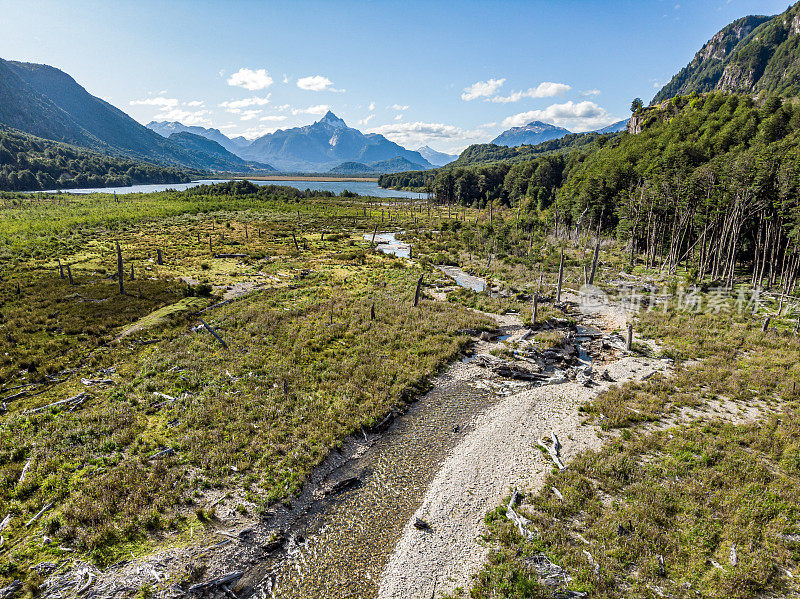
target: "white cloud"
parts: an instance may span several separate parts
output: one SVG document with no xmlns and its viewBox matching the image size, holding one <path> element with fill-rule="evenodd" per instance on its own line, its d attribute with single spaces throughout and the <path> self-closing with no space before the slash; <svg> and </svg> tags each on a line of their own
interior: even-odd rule
<svg viewBox="0 0 800 599">
<path fill-rule="evenodd" d="M 245 121 L 254 120 L 257 116 L 263 112 L 261 109 L 254 109 L 250 110 L 245 110 L 241 112 L 240 119 L 241 121 Z"/>
<path fill-rule="evenodd" d="M 482 97 L 488 97 L 494 95 L 505 82 L 506 78 L 496 79 L 491 78 L 486 81 L 479 81 L 463 89 L 463 93 L 461 95 L 462 100 L 469 101 Z"/>
<path fill-rule="evenodd" d="M 282 104 L 284 105 L 279 105 L 274 107 L 274 110 L 280 111 L 282 112 L 287 110 L 291 107 L 290 106 L 289 104 Z"/>
<path fill-rule="evenodd" d="M 185 103 L 186 106 L 193 107 L 200 107 L 204 105 L 204 102 L 200 101 L 192 101 Z"/>
<path fill-rule="evenodd" d="M 288 84 L 290 80 L 290 79 L 287 74 L 284 73 L 282 77 L 282 81 L 284 84 Z"/>
<path fill-rule="evenodd" d="M 193 125 L 210 126 L 212 122 L 208 119 L 209 111 L 205 110 L 195 111 L 187 111 L 177 108 L 174 109 L 164 110 L 155 116 L 153 120 L 168 121 L 178 121 L 185 125 L 189 126 Z"/>
<path fill-rule="evenodd" d="M 259 121 L 266 122 L 280 122 L 286 120 L 288 117 L 284 115 L 268 115 L 259 118 Z"/>
<path fill-rule="evenodd" d="M 376 107 L 376 103 L 373 101 L 371 101 L 368 107 L 369 112 L 370 111 L 374 111 Z"/>
<path fill-rule="evenodd" d="M 159 97 L 148 98 L 141 100 L 133 100 L 128 103 L 133 106 L 140 105 L 156 106 L 163 109 L 174 108 L 179 105 L 179 101 L 174 98 L 168 98 L 159 96 Z"/>
<path fill-rule="evenodd" d="M 378 133 L 407 148 L 414 148 L 433 143 L 448 148 L 444 151 L 451 151 L 479 141 L 486 141 L 486 134 L 481 131 L 475 131 L 465 130 L 455 126 L 439 123 L 411 122 L 407 123 L 392 123 L 372 128 L 366 132 L 371 133 Z"/>
<path fill-rule="evenodd" d="M 506 127 L 520 126 L 535 120 L 538 120 L 565 127 L 571 130 L 579 132 L 593 130 L 611 124 L 617 120 L 603 108 L 591 101 L 574 102 L 570 100 L 561 104 L 554 104 L 542 110 L 535 110 L 519 113 L 508 117 L 503 120 L 502 125 Z"/>
<path fill-rule="evenodd" d="M 401 120 L 403 118 L 403 114 L 398 114 L 393 118 L 396 120 Z"/>
<path fill-rule="evenodd" d="M 358 125 L 364 126 L 368 124 L 375 116 L 374 112 L 373 114 L 370 114 L 362 119 L 358 121 Z"/>
<path fill-rule="evenodd" d="M 394 104 L 390 106 L 387 106 L 387 109 L 391 109 L 397 111 L 405 111 L 409 109 L 409 105 L 404 105 Z"/>
<path fill-rule="evenodd" d="M 516 102 L 523 98 L 532 98 L 532 99 L 549 97 L 562 96 L 571 89 L 571 86 L 562 83 L 546 82 L 542 82 L 535 88 L 530 88 L 524 91 L 514 91 L 508 96 L 495 96 L 486 101 L 497 103 L 505 103 Z"/>
<path fill-rule="evenodd" d="M 242 87 L 248 90 L 253 91 L 264 89 L 270 86 L 273 82 L 272 78 L 265 69 L 252 70 L 247 68 L 240 68 L 237 72 L 232 74 L 227 80 L 228 85 Z"/>
<path fill-rule="evenodd" d="M 269 104 L 271 93 L 264 97 L 252 97 L 239 100 L 233 100 L 223 102 L 218 106 L 229 109 L 239 109 L 254 106 L 263 106 Z"/>
<path fill-rule="evenodd" d="M 346 90 L 337 89 L 333 88 L 333 82 L 326 77 L 319 75 L 309 76 L 298 79 L 296 84 L 298 88 L 309 91 L 313 91 L 317 92 L 321 91 L 342 92 Z"/>
<path fill-rule="evenodd" d="M 581 97 L 595 97 L 600 95 L 601 91 L 597 89 L 594 89 L 590 90 L 584 91 L 580 93 Z"/>
<path fill-rule="evenodd" d="M 292 109 L 291 111 L 293 115 L 305 114 L 314 115 L 324 115 L 330 109 L 329 105 L 320 104 L 311 106 L 301 109 Z"/>
</svg>

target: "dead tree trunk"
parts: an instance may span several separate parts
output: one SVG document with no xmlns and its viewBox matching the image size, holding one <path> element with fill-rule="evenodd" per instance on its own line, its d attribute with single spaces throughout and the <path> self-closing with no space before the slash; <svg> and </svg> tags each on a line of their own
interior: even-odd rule
<svg viewBox="0 0 800 599">
<path fill-rule="evenodd" d="M 69 283 L 70 285 L 74 285 L 73 275 L 72 274 L 70 264 L 66 266 Z"/>
<path fill-rule="evenodd" d="M 593 258 L 591 269 L 589 277 L 587 284 L 589 285 L 593 285 L 599 254 L 600 246 L 600 242 L 598 238 L 597 244 L 596 242 Z"/>
<path fill-rule="evenodd" d="M 562 247 L 561 252 L 559 270 L 557 286 L 556 299 L 556 303 L 560 303 L 561 299 L 561 292 L 563 281 L 564 257 L 564 251 Z"/>
<path fill-rule="evenodd" d="M 420 296 L 422 284 L 423 282 L 424 274 L 419 277 L 416 287 L 413 305 L 414 307 L 418 307 Z"/>
<path fill-rule="evenodd" d="M 60 278 L 63 279 L 65 278 L 64 269 L 62 264 L 59 258 L 58 262 L 58 266 L 59 270 Z"/>
<path fill-rule="evenodd" d="M 124 294 L 123 265 L 122 256 L 120 247 L 119 242 L 116 242 L 117 262 L 117 271 L 119 288 L 119 292 L 121 295 Z"/>
<path fill-rule="evenodd" d="M 376 224 L 373 231 L 371 243 L 374 244 L 375 242 L 375 238 L 377 231 L 378 225 Z"/>
<path fill-rule="evenodd" d="M 157 264 L 159 265 L 163 265 L 163 254 L 161 249 L 157 249 Z"/>
<path fill-rule="evenodd" d="M 297 251 L 299 252 L 300 250 L 298 242 L 294 231 L 292 231 L 292 237 Z"/>
<path fill-rule="evenodd" d="M 632 324 L 629 323 L 627 326 L 626 343 L 626 350 L 631 352 L 633 337 L 633 328 Z"/>
<path fill-rule="evenodd" d="M 536 324 L 538 312 L 538 298 L 536 294 L 533 295 L 532 310 L 532 316 L 531 318 L 532 326 L 535 326 Z"/>
<path fill-rule="evenodd" d="M 130 269 L 130 279 L 131 281 L 135 280 L 134 266 L 131 262 Z"/>
</svg>

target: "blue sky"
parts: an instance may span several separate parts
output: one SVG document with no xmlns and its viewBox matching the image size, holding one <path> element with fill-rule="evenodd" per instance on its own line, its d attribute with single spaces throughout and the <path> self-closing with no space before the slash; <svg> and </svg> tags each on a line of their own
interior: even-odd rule
<svg viewBox="0 0 800 599">
<path fill-rule="evenodd" d="M 0 38 L 0 58 L 52 64 L 70 74 L 85 87 L 145 124 L 152 119 L 218 127 L 227 134 L 251 137 L 278 129 L 311 123 L 329 108 L 360 130 L 378 132 L 412 149 L 424 144 L 443 151 L 457 151 L 472 143 L 488 141 L 504 129 L 538 118 L 577 131 L 592 130 L 628 116 L 631 99 L 640 95 L 646 102 L 721 27 L 746 14 L 776 14 L 786 9 L 788 1 L 755 0 L 523 1 L 493 2 L 463 1 L 280 2 L 179 0 L 45 1 L 0 1 L 3 34 Z"/>
</svg>

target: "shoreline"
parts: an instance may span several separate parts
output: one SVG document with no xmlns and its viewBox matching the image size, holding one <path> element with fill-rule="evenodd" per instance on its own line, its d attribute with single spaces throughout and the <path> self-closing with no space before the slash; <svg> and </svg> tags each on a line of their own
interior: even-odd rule
<svg viewBox="0 0 800 599">
<path fill-rule="evenodd" d="M 322 175 L 318 176 L 308 175 L 297 176 L 283 175 L 275 175 L 273 176 L 240 176 L 232 177 L 232 179 L 241 180 L 274 181 L 282 181 L 337 182 L 377 182 L 379 177 L 346 177 L 328 176 Z"/>
</svg>

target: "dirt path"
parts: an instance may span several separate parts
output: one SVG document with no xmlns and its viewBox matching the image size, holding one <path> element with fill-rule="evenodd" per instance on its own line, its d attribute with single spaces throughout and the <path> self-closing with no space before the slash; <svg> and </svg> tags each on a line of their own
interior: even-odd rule
<svg viewBox="0 0 800 599">
<path fill-rule="evenodd" d="M 474 428 L 450 453 L 429 487 L 419 508 L 407 523 L 382 575 L 379 587 L 379 598 L 429 598 L 450 592 L 459 587 L 468 588 L 472 577 L 486 560 L 489 549 L 480 541 L 486 513 L 498 505 L 512 486 L 532 491 L 540 489 L 553 464 L 537 446 L 537 440 L 555 431 L 563 445 L 563 461 L 567 463 L 582 450 L 599 448 L 602 442 L 596 427 L 584 425 L 578 409 L 613 382 L 599 382 L 588 388 L 577 382 L 528 389 L 506 397 L 477 418 Z M 627 356 L 602 366 L 617 383 L 643 378 L 667 367 L 660 360 Z M 594 323 L 605 330 L 623 329 L 626 322 L 626 313 L 614 306 L 593 310 Z M 430 530 L 420 530 L 414 524 L 418 517 L 429 524 Z"/>
</svg>

